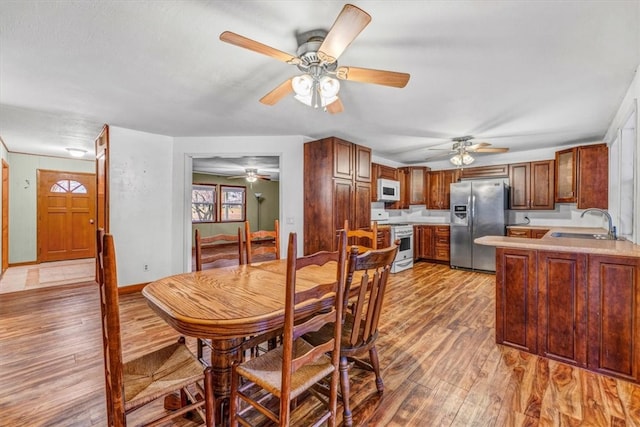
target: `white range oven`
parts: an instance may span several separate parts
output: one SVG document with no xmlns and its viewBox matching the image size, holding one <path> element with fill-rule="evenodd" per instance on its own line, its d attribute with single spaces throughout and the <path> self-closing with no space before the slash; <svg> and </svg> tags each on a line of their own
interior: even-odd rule
<svg viewBox="0 0 640 427">
<path fill-rule="evenodd" d="M 413 226 L 408 224 L 394 224 L 390 226 L 390 235 L 392 243 L 399 240 L 398 252 L 391 268 L 391 273 L 396 273 L 408 269 L 413 268 L 413 259 L 414 255 L 413 246 Z"/>
</svg>

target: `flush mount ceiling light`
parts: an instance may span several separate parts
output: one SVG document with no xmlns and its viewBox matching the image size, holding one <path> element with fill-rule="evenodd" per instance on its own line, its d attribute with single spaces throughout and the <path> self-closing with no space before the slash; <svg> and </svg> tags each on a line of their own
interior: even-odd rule
<svg viewBox="0 0 640 427">
<path fill-rule="evenodd" d="M 80 148 L 66 148 L 70 155 L 74 157 L 79 158 L 83 157 L 87 152 L 87 150 Z"/>
</svg>

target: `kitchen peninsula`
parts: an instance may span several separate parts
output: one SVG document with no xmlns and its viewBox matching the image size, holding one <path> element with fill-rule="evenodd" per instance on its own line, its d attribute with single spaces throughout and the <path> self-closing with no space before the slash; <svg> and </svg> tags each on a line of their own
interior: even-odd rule
<svg viewBox="0 0 640 427">
<path fill-rule="evenodd" d="M 496 247 L 496 342 L 603 374 L 640 383 L 640 246 L 624 240 L 603 240 L 569 237 L 553 237 L 561 233 L 581 233 L 584 238 L 589 233 L 606 235 L 606 230 L 571 227 L 548 227 L 549 231 L 540 239 L 498 236 L 488 236 L 477 239 L 476 243 Z"/>
</svg>

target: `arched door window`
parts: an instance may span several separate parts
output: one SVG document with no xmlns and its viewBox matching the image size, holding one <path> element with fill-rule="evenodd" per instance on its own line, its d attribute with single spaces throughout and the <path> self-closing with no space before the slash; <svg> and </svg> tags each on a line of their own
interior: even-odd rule
<svg viewBox="0 0 640 427">
<path fill-rule="evenodd" d="M 82 184 L 74 180 L 63 179 L 58 181 L 51 186 L 50 192 L 55 193 L 70 193 L 83 194 L 87 193 L 86 187 Z"/>
</svg>

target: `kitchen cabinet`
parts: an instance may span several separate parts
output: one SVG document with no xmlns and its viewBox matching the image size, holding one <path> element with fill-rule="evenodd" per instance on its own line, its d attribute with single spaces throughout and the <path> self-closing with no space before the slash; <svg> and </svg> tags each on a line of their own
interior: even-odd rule
<svg viewBox="0 0 640 427">
<path fill-rule="evenodd" d="M 532 353 L 537 353 L 537 264 L 536 251 L 507 248 L 496 248 L 496 343 L 508 345 Z"/>
<path fill-rule="evenodd" d="M 414 260 L 423 259 L 434 259 L 435 247 L 433 243 L 433 227 L 423 225 L 419 225 L 414 227 Z"/>
<path fill-rule="evenodd" d="M 608 147 L 604 143 L 584 146 L 576 147 L 556 152 L 556 160 L 555 179 L 556 183 L 555 194 L 555 202 L 560 203 L 576 203 L 579 210 L 594 207 L 604 209 L 608 209 Z"/>
<path fill-rule="evenodd" d="M 435 209 L 448 210 L 450 207 L 450 184 L 458 180 L 458 170 L 443 170 L 439 171 L 431 171 L 428 175 L 428 196 L 427 207 L 430 209 Z"/>
<path fill-rule="evenodd" d="M 577 177 L 578 181 L 577 190 L 577 209 L 595 208 L 608 209 L 608 148 L 606 144 L 596 144 L 592 145 L 578 147 L 578 164 Z"/>
<path fill-rule="evenodd" d="M 513 228 L 515 227 L 507 227 L 507 237 L 512 237 L 531 238 L 538 239 L 543 237 L 550 230 L 546 229 L 531 228 L 521 227 Z"/>
<path fill-rule="evenodd" d="M 501 165 L 497 165 L 481 166 L 469 168 L 464 168 L 460 170 L 460 179 L 481 179 L 504 178 L 508 177 L 508 164 L 503 164 Z"/>
<path fill-rule="evenodd" d="M 430 168 L 424 167 L 406 167 L 402 169 L 406 175 L 405 179 L 404 196 L 406 207 L 410 205 L 425 205 L 426 203 L 427 175 Z"/>
<path fill-rule="evenodd" d="M 349 220 L 350 228 L 370 228 L 371 176 L 371 150 L 365 147 L 333 137 L 304 143 L 304 253 L 308 254 L 323 250 L 332 251 L 336 249 L 336 230 L 342 228 L 345 220 Z"/>
<path fill-rule="evenodd" d="M 447 225 L 416 225 L 414 228 L 414 260 L 421 259 L 446 262 L 450 261 L 450 227 Z"/>
<path fill-rule="evenodd" d="M 573 365 L 585 367 L 587 360 L 586 274 L 587 258 L 586 254 L 565 252 L 555 252 L 539 251 L 537 256 L 539 273 L 538 278 L 538 347 L 540 355 Z"/>
<path fill-rule="evenodd" d="M 409 173 L 407 168 L 399 168 L 397 171 L 398 179 L 400 186 L 400 200 L 392 204 L 389 208 L 396 209 L 407 209 L 409 206 L 409 194 L 408 190 L 409 180 Z"/>
<path fill-rule="evenodd" d="M 378 249 L 382 248 L 386 248 L 390 246 L 391 246 L 390 230 L 389 226 L 382 228 L 378 225 L 377 242 L 377 247 Z"/>
<path fill-rule="evenodd" d="M 575 203 L 577 195 L 576 187 L 577 187 L 576 169 L 577 159 L 577 149 L 576 147 L 555 152 L 555 162 L 556 166 L 555 171 L 555 203 Z"/>
<path fill-rule="evenodd" d="M 377 179 L 387 179 L 391 180 L 398 181 L 398 169 L 388 166 L 380 164 L 371 163 L 371 176 L 372 180 L 371 185 L 371 202 L 378 202 L 377 187 Z"/>
<path fill-rule="evenodd" d="M 589 364 L 588 368 L 603 374 L 612 375 L 636 382 L 640 379 L 640 259 L 631 257 L 590 255 L 589 260 L 588 290 L 589 312 L 588 320 L 589 340 L 588 356 Z"/>
<path fill-rule="evenodd" d="M 612 376 L 639 383 L 640 381 L 640 258 L 619 256 L 553 251 L 540 251 L 524 249 L 498 247 L 496 251 L 496 341 L 522 350 Z"/>
<path fill-rule="evenodd" d="M 510 199 L 510 209 L 515 210 L 552 210 L 555 208 L 554 187 L 555 176 L 554 167 L 555 160 L 541 161 L 509 164 Z"/>
</svg>

